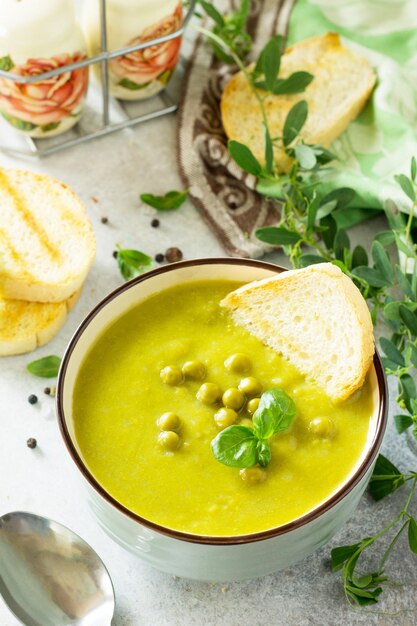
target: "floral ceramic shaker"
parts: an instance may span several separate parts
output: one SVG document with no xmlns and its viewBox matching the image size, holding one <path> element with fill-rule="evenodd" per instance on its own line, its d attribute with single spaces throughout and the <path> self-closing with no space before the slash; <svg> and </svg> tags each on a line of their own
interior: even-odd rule
<svg viewBox="0 0 417 626">
<path fill-rule="evenodd" d="M 106 6 L 108 51 L 112 51 L 156 38 L 176 31 L 182 25 L 182 2 L 178 0 L 106 0 Z M 108 63 L 110 92 L 118 99 L 135 100 L 146 98 L 156 94 L 164 88 L 173 72 L 179 57 L 181 38 L 177 37 L 167 42 L 155 45 L 113 59 Z M 100 17 L 98 0 L 84 0 L 84 25 L 89 54 L 94 55 L 100 52 Z"/>
<path fill-rule="evenodd" d="M 36 76 L 81 60 L 86 57 L 84 39 L 80 28 L 76 21 L 73 0 L 0 0 L 1 21 L 0 30 L 0 68 L 14 74 L 27 77 Z M 25 134 L 34 137 L 46 137 L 64 132 L 74 125 L 79 119 L 88 85 L 88 66 L 78 69 L 64 72 L 53 77 L 26 84 L 0 77 L 0 114 L 14 127 Z"/>
</svg>

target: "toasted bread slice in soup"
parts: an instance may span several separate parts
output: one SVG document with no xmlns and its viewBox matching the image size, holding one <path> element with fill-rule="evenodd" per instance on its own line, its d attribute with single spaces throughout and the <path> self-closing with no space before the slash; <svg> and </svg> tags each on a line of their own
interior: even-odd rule
<svg viewBox="0 0 417 626">
<path fill-rule="evenodd" d="M 59 302 L 67 299 L 80 288 L 87 274 L 95 255 L 95 237 L 84 207 L 74 193 L 64 184 L 48 176 L 17 169 L 2 169 L 0 173 L 0 293 L 3 298 L 45 302 Z"/>
<path fill-rule="evenodd" d="M 319 144 L 327 148 L 333 140 L 340 135 L 363 108 L 371 93 L 375 83 L 376 77 L 367 59 L 342 46 L 338 34 L 330 33 L 310 38 L 295 44 L 286 50 L 282 56 L 279 77 L 284 78 L 297 71 L 307 71 L 315 77 L 303 93 L 289 95 L 268 95 L 264 104 L 272 137 L 282 136 L 285 119 L 290 109 L 300 100 L 307 100 L 309 114 L 307 120 L 299 135 L 307 144 Z M 264 163 L 264 135 L 261 113 L 258 102 L 251 90 L 243 73 L 238 71 L 226 85 L 221 102 L 221 113 L 224 129 L 229 138 L 245 144 L 249 147 L 259 162 Z M 275 160 L 279 170 L 286 171 L 291 167 L 291 160 L 282 149 L 275 149 Z"/>
<path fill-rule="evenodd" d="M 373 358 L 374 351 L 373 328 L 368 307 L 358 288 L 338 267 L 329 263 L 311 265 L 305 269 L 286 271 L 272 278 L 250 283 L 228 294 L 220 304 L 230 310 L 234 321 L 287 359 L 304 374 L 315 381 L 334 400 L 344 400 L 362 385 Z"/>
<path fill-rule="evenodd" d="M 81 289 L 64 302 L 52 303 L 31 302 L 20 300 L 0 299 L 0 356 L 21 354 L 32 351 L 37 347 L 46 344 L 60 329 L 64 323 L 67 316 L 67 312 L 72 309 L 79 297 Z"/>
</svg>

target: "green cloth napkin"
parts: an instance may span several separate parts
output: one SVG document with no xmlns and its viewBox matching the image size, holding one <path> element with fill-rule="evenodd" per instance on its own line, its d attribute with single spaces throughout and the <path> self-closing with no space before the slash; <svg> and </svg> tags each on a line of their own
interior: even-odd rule
<svg viewBox="0 0 417 626">
<path fill-rule="evenodd" d="M 332 145 L 331 150 L 340 159 L 332 164 L 331 171 L 325 175 L 323 180 L 327 190 L 340 186 L 350 186 L 359 193 L 355 205 L 359 210 L 352 216 L 356 222 L 361 221 L 369 215 L 369 210 L 361 211 L 363 207 L 381 208 L 389 197 L 405 212 L 409 211 L 410 203 L 394 180 L 394 174 L 410 174 L 410 163 L 412 155 L 417 156 L 417 0 L 297 0 L 290 16 L 288 39 L 288 45 L 311 36 L 329 32 L 339 32 L 343 45 L 365 56 L 377 71 L 377 84 L 370 100 L 360 115 Z"/>
</svg>

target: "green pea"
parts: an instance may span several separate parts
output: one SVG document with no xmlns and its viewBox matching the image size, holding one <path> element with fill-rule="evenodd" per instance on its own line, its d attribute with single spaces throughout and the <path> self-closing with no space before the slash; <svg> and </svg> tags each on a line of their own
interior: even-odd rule
<svg viewBox="0 0 417 626">
<path fill-rule="evenodd" d="M 172 431 L 162 431 L 158 436 L 158 443 L 164 450 L 169 451 L 174 451 L 179 448 L 181 444 L 181 440 L 179 436 L 176 432 Z"/>
<path fill-rule="evenodd" d="M 325 439 L 330 439 L 334 437 L 336 433 L 336 427 L 334 423 L 330 418 L 326 417 L 318 417 L 309 422 L 309 430 L 315 437 Z"/>
<path fill-rule="evenodd" d="M 165 366 L 160 372 L 160 377 L 162 381 L 166 384 L 173 386 L 179 385 L 183 380 L 183 375 L 181 369 L 175 366 Z"/>
<path fill-rule="evenodd" d="M 242 353 L 235 353 L 230 356 L 225 360 L 224 365 L 227 370 L 233 373 L 241 374 L 250 372 L 252 365 L 250 360 L 248 356 Z"/>
<path fill-rule="evenodd" d="M 253 423 L 251 419 L 249 418 L 242 418 L 239 423 L 241 425 L 246 427 L 253 428 Z"/>
<path fill-rule="evenodd" d="M 260 400 L 260 398 L 252 398 L 252 399 L 248 401 L 247 408 L 249 414 L 253 415 L 258 408 Z"/>
<path fill-rule="evenodd" d="M 260 394 L 262 391 L 262 386 L 260 382 L 256 378 L 252 377 L 246 377 L 241 380 L 237 388 L 243 393 L 248 396 L 254 396 Z"/>
<path fill-rule="evenodd" d="M 181 427 L 181 421 L 178 415 L 173 412 L 166 412 L 159 417 L 156 423 L 158 427 L 161 431 L 179 431 Z"/>
<path fill-rule="evenodd" d="M 196 380 L 204 380 L 206 373 L 206 367 L 202 362 L 197 360 L 188 361 L 183 365 L 182 370 L 184 376 L 191 379 Z"/>
<path fill-rule="evenodd" d="M 222 392 L 220 388 L 217 384 L 213 383 L 204 383 L 199 389 L 196 395 L 197 399 L 205 404 L 213 404 L 219 401 L 222 396 Z"/>
<path fill-rule="evenodd" d="M 237 412 L 230 408 L 223 407 L 217 411 L 214 415 L 214 419 L 218 427 L 225 428 L 231 425 L 236 423 L 238 417 Z"/>
<path fill-rule="evenodd" d="M 267 477 L 267 473 L 264 469 L 259 466 L 254 466 L 247 468 L 241 469 L 239 473 L 242 480 L 250 485 L 258 484 L 265 481 Z"/>
<path fill-rule="evenodd" d="M 223 404 L 227 407 L 233 409 L 237 411 L 242 407 L 245 401 L 245 397 L 244 397 L 243 393 L 236 388 L 228 388 L 224 393 L 222 397 Z"/>
</svg>

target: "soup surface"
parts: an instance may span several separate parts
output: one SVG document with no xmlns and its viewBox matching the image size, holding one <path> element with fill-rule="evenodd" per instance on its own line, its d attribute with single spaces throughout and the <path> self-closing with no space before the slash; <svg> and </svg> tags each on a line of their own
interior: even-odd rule
<svg viewBox="0 0 417 626">
<path fill-rule="evenodd" d="M 187 283 L 156 294 L 127 312 L 106 329 L 86 356 L 76 381 L 73 399 L 73 414 L 76 441 L 87 467 L 104 489 L 127 508 L 148 520 L 184 532 L 216 536 L 231 536 L 262 531 L 291 521 L 313 509 L 331 495 L 346 479 L 358 463 L 367 439 L 373 407 L 370 385 L 367 380 L 362 389 L 344 403 L 334 404 L 315 384 L 308 381 L 290 364 L 243 329 L 234 325 L 227 313 L 219 307 L 219 301 L 239 284 L 218 280 Z M 266 470 L 268 479 L 255 485 L 242 480 L 238 469 L 224 466 L 214 458 L 209 444 L 220 430 L 212 417 L 220 405 L 205 405 L 195 397 L 203 382 L 185 379 L 180 385 L 168 385 L 161 380 L 160 371 L 167 366 L 182 366 L 186 361 L 198 359 L 206 365 L 206 382 L 216 382 L 223 390 L 237 386 L 242 376 L 227 371 L 223 362 L 236 351 L 250 357 L 253 375 L 262 383 L 264 390 L 280 386 L 295 400 L 297 414 L 290 429 L 271 438 L 272 459 Z M 181 419 L 181 446 L 173 452 L 164 451 L 158 443 L 158 418 L 167 411 L 174 411 Z M 313 433 L 308 424 L 317 417 L 330 417 L 335 427 L 335 435 L 330 439 Z M 250 418 L 245 407 L 239 412 L 239 418 Z"/>
</svg>

